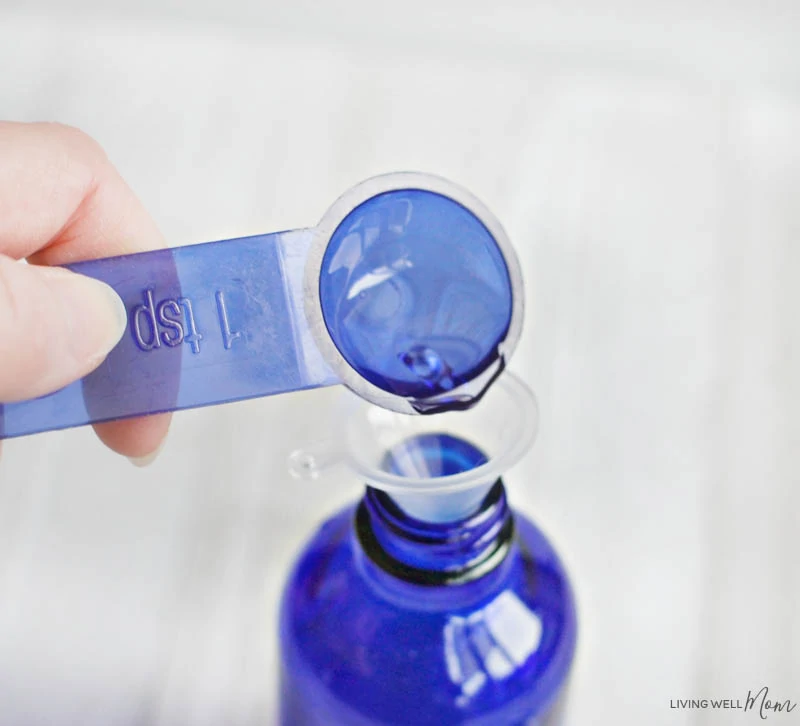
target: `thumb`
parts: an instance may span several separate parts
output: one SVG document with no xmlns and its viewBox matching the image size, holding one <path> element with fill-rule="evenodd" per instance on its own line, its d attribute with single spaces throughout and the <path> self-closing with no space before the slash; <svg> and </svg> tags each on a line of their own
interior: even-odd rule
<svg viewBox="0 0 800 726">
<path fill-rule="evenodd" d="M 28 265 L 0 255 L 0 402 L 10 402 L 40 396 L 54 391 L 82 377 L 97 367 L 120 339 L 127 325 L 127 314 L 122 301 L 109 285 L 62 268 Z"/>
</svg>

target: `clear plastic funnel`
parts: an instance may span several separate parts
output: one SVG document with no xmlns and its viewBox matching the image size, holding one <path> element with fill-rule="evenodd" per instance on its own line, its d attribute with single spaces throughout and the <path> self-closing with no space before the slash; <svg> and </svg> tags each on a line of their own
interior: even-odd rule
<svg viewBox="0 0 800 726">
<path fill-rule="evenodd" d="M 464 411 L 452 411 L 423 417 L 405 415 L 376 406 L 347 393 L 335 411 L 332 422 L 333 437 L 326 442 L 293 453 L 290 458 L 290 473 L 299 478 L 315 478 L 333 464 L 344 465 L 356 477 L 368 485 L 384 490 L 410 515 L 425 521 L 450 521 L 467 516 L 477 508 L 492 485 L 529 450 L 534 441 L 538 425 L 538 408 L 534 394 L 521 379 L 508 372 L 499 378 L 475 407 Z"/>
</svg>

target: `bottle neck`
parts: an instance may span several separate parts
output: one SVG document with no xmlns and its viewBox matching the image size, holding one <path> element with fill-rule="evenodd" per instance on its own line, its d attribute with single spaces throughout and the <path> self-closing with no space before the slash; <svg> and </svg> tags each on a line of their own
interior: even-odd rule
<svg viewBox="0 0 800 726">
<path fill-rule="evenodd" d="M 512 512 L 508 504 L 503 483 L 499 478 L 472 515 L 458 521 L 436 523 L 426 522 L 410 517 L 385 492 L 369 487 L 356 512 L 356 532 L 362 548 L 371 561 L 382 570 L 410 584 L 435 586 L 464 584 L 478 579 L 492 571 L 505 559 L 512 545 L 514 526 Z"/>
</svg>

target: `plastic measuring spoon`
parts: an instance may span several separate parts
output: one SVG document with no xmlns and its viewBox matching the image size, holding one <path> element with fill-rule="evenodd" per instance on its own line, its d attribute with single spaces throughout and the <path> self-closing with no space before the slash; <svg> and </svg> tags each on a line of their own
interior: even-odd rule
<svg viewBox="0 0 800 726">
<path fill-rule="evenodd" d="M 446 180 L 431 175 L 399 173 L 372 178 L 348 191 L 336 201 L 317 227 L 76 263 L 70 269 L 109 283 L 122 297 L 129 315 L 125 335 L 103 363 L 85 378 L 45 397 L 0 406 L 0 439 L 110 420 L 221 403 L 340 383 L 379 406 L 404 413 L 426 413 L 468 407 L 479 399 L 504 366 L 519 337 L 523 314 L 522 283 L 517 258 L 499 222 L 475 197 Z"/>
</svg>

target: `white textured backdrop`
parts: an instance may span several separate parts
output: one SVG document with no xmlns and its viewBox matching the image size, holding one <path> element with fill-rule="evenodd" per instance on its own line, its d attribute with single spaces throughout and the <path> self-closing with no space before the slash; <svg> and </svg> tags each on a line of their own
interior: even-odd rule
<svg viewBox="0 0 800 726">
<path fill-rule="evenodd" d="M 580 603 L 581 636 L 568 724 L 757 724 L 757 715 L 671 710 L 677 698 L 741 698 L 767 684 L 773 696 L 800 701 L 800 285 L 800 26 L 795 3 L 577 2 L 555 5 L 500 2 L 313 3 L 144 1 L 135 12 L 88 0 L 64 6 L 0 1 L 0 117 L 15 120 L 58 120 L 82 127 L 101 142 L 174 245 L 312 225 L 339 193 L 362 178 L 385 171 L 419 169 L 446 175 L 480 195 L 504 223 L 522 259 L 530 314 L 512 367 L 539 393 L 543 423 L 536 449 L 507 477 L 514 501 L 550 534 L 573 574 Z M 86 429 L 6 442 L 0 467 L 0 726 L 253 726 L 274 724 L 276 609 L 281 583 L 293 554 L 322 518 L 359 493 L 359 483 L 343 480 L 297 484 L 286 476 L 285 454 L 319 432 L 315 408 L 329 405 L 335 391 L 312 392 L 177 414 L 165 451 L 151 468 L 141 471 L 104 450 Z M 800 724 L 800 707 L 769 721 Z"/>
</svg>

